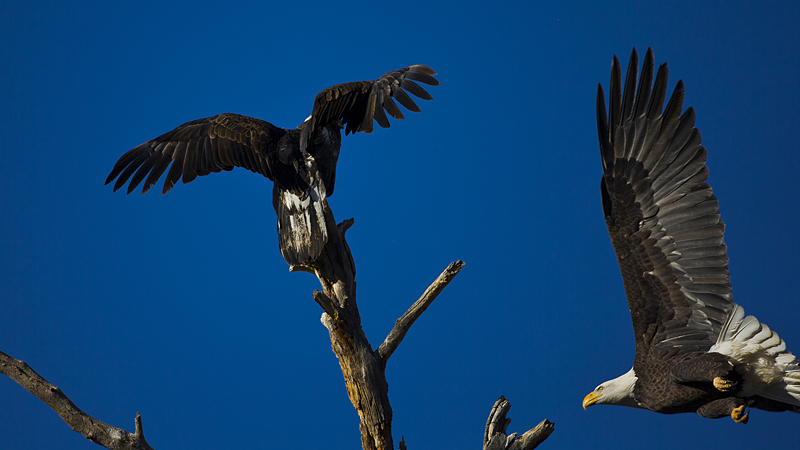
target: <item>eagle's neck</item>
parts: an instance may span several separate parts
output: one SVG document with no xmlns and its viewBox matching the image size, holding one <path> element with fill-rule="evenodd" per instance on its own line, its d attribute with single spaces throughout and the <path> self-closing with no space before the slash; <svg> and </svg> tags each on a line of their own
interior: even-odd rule
<svg viewBox="0 0 800 450">
<path fill-rule="evenodd" d="M 642 408 L 634 398 L 634 390 L 638 377 L 632 367 L 628 372 L 616 378 L 603 383 L 604 388 L 600 403 L 640 408 Z"/>
</svg>

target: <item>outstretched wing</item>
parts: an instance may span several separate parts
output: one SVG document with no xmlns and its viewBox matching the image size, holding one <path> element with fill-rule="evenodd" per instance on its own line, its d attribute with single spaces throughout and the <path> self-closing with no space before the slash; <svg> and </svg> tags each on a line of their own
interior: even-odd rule
<svg viewBox="0 0 800 450">
<path fill-rule="evenodd" d="M 377 80 L 352 82 L 336 85 L 323 90 L 316 96 L 308 126 L 311 133 L 336 121 L 341 121 L 345 128 L 345 135 L 362 131 L 370 134 L 373 130 L 373 119 L 383 128 L 391 127 L 386 112 L 392 117 L 399 120 L 405 119 L 403 113 L 393 101 L 394 98 L 407 109 L 416 112 L 420 110 L 408 93 L 425 100 L 433 100 L 432 96 L 421 87 L 417 82 L 437 87 L 441 83 L 433 77 L 437 72 L 424 65 L 414 65 L 386 73 Z"/>
<path fill-rule="evenodd" d="M 604 173 L 601 185 L 603 208 L 610 236 L 620 265 L 632 319 L 637 350 L 642 346 L 670 347 L 678 351 L 705 351 L 713 344 L 733 307 L 726 249 L 723 239 L 724 224 L 720 219 L 717 200 L 707 183 L 706 150 L 700 143 L 700 132 L 694 128 L 695 114 L 691 107 L 681 115 L 684 92 L 682 80 L 678 82 L 666 108 L 662 110 L 666 94 L 667 72 L 666 62 L 659 68 L 651 94 L 650 85 L 653 77 L 654 59 L 651 48 L 647 52 L 637 93 L 638 55 L 633 49 L 623 90 L 619 60 L 614 56 L 611 78 L 608 121 L 602 85 L 598 87 L 597 104 L 598 131 Z"/>
<path fill-rule="evenodd" d="M 275 144 L 286 131 L 262 120 L 235 114 L 222 114 L 188 122 L 154 139 L 137 146 L 123 155 L 117 162 L 107 179 L 107 185 L 117 177 L 114 192 L 131 179 L 126 193 L 130 194 L 145 179 L 142 195 L 155 184 L 171 163 L 172 164 L 165 178 L 162 193 L 166 194 L 182 176 L 184 185 L 197 177 L 241 167 L 273 179 L 267 158 L 275 153 Z"/>
<path fill-rule="evenodd" d="M 414 65 L 386 73 L 377 80 L 352 82 L 332 86 L 320 92 L 315 98 L 310 118 L 302 125 L 301 149 L 314 157 L 322 179 L 330 196 L 334 191 L 335 173 L 339 152 L 340 129 L 345 128 L 345 135 L 361 131 L 371 134 L 374 120 L 383 128 L 391 127 L 386 113 L 398 120 L 404 119 L 404 115 L 393 99 L 410 111 L 421 112 L 409 93 L 424 100 L 433 100 L 432 96 L 416 82 L 438 87 L 441 83 L 433 77 L 437 72 L 424 65 Z"/>
</svg>

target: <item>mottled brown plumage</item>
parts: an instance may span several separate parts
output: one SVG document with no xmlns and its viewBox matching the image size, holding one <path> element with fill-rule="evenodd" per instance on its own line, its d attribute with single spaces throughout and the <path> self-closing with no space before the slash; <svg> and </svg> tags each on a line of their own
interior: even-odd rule
<svg viewBox="0 0 800 450">
<path fill-rule="evenodd" d="M 738 353 L 720 346 L 747 343 L 762 345 L 765 354 L 779 359 L 787 374 L 795 377 L 796 361 L 785 349 L 785 344 L 764 325 L 749 317 L 732 300 L 727 257 L 717 200 L 707 183 L 706 150 L 700 143 L 700 133 L 694 126 L 695 114 L 691 107 L 681 114 L 684 92 L 683 82 L 679 81 L 666 107 L 667 66 L 662 64 L 653 83 L 654 56 L 648 48 L 637 92 L 638 56 L 634 48 L 623 88 L 619 60 L 613 57 L 608 116 L 602 86 L 598 86 L 597 103 L 598 130 L 603 169 L 601 193 L 604 214 L 621 272 L 631 314 L 636 350 L 632 371 L 601 385 L 583 401 L 585 406 L 600 402 L 645 408 L 665 414 L 692 412 L 711 418 L 731 416 L 738 421 L 747 421 L 744 406 L 800 411 L 800 400 L 787 392 L 795 388 L 795 381 L 773 381 L 757 387 L 771 400 L 752 394 L 760 381 L 751 368 L 735 357 Z M 741 331 L 748 327 L 763 326 L 764 331 L 757 342 Z M 789 403 L 774 402 L 775 398 L 788 399 Z"/>
<path fill-rule="evenodd" d="M 387 73 L 375 81 L 360 81 L 336 85 L 319 92 L 314 101 L 310 118 L 294 129 L 284 129 L 255 118 L 228 113 L 188 122 L 125 153 L 117 162 L 106 180 L 106 185 L 115 179 L 114 192 L 130 180 L 127 191 L 128 195 L 143 181 L 142 193 L 147 192 L 172 164 L 165 177 L 162 193 L 166 194 L 181 177 L 184 185 L 197 177 L 241 167 L 274 180 L 273 205 L 277 213 L 281 253 L 290 265 L 306 264 L 316 259 L 327 241 L 327 233 L 322 213 L 324 202 L 333 192 L 341 139 L 341 128 L 346 134 L 358 132 L 372 133 L 374 119 L 383 129 L 390 126 L 386 113 L 397 120 L 405 118 L 393 99 L 411 111 L 420 111 L 406 91 L 425 100 L 433 99 L 416 81 L 435 86 L 441 84 L 433 77 L 437 73 L 425 65 L 415 65 Z"/>
</svg>

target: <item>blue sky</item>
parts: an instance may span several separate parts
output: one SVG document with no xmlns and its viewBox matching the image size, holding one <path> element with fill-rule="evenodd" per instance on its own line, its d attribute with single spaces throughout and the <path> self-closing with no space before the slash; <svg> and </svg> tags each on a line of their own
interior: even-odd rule
<svg viewBox="0 0 800 450">
<path fill-rule="evenodd" d="M 548 417 L 557 428 L 542 448 L 640 448 L 644 438 L 652 449 L 794 446 L 800 437 L 799 416 L 754 411 L 747 426 L 687 414 L 671 416 L 618 407 L 581 408 L 581 400 L 594 386 L 631 368 L 634 342 L 621 279 L 602 216 L 599 191 L 601 173 L 594 108 L 598 81 L 607 88 L 612 54 L 626 62 L 632 47 L 654 49 L 657 64 L 669 61 L 671 87 L 682 78 L 709 156 L 710 182 L 721 203 L 735 300 L 782 336 L 790 348 L 800 353 L 797 298 L 798 148 L 800 48 L 800 6 L 786 2 L 531 2 L 485 4 L 435 1 L 394 3 L 268 2 L 28 2 L 0 4 L 0 131 L 4 139 L 0 187 L 0 350 L 29 363 L 93 417 L 132 431 L 135 412 L 142 412 L 146 437 L 155 448 L 360 448 L 357 414 L 347 399 L 341 373 L 311 294 L 318 281 L 307 273 L 289 273 L 278 251 L 270 181 L 241 169 L 200 178 L 163 196 L 155 189 L 146 195 L 115 193 L 102 183 L 122 152 L 190 120 L 231 111 L 292 128 L 308 116 L 315 93 L 333 84 L 372 78 L 411 64 L 426 64 L 438 71 L 442 86 L 429 89 L 435 99 L 388 129 L 344 138 L 332 206 L 337 219 L 356 218 L 347 237 L 356 261 L 359 305 L 366 334 L 376 348 L 402 313 L 450 262 L 462 258 L 468 265 L 410 331 L 387 366 L 395 441 L 403 434 L 410 448 L 479 448 L 487 414 L 499 394 L 512 400 L 511 431 L 523 431 Z M 43 403 L 3 376 L 0 382 L 0 437 L 12 449 L 92 449 L 98 447 L 72 431 Z"/>
</svg>

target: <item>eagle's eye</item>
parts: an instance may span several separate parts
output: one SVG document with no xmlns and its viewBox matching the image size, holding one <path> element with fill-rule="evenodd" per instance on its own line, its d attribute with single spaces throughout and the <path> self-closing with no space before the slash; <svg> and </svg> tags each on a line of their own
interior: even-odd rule
<svg viewBox="0 0 800 450">
<path fill-rule="evenodd" d="M 596 388 L 596 392 L 602 392 L 603 390 L 603 386 L 599 386 Z"/>
</svg>

